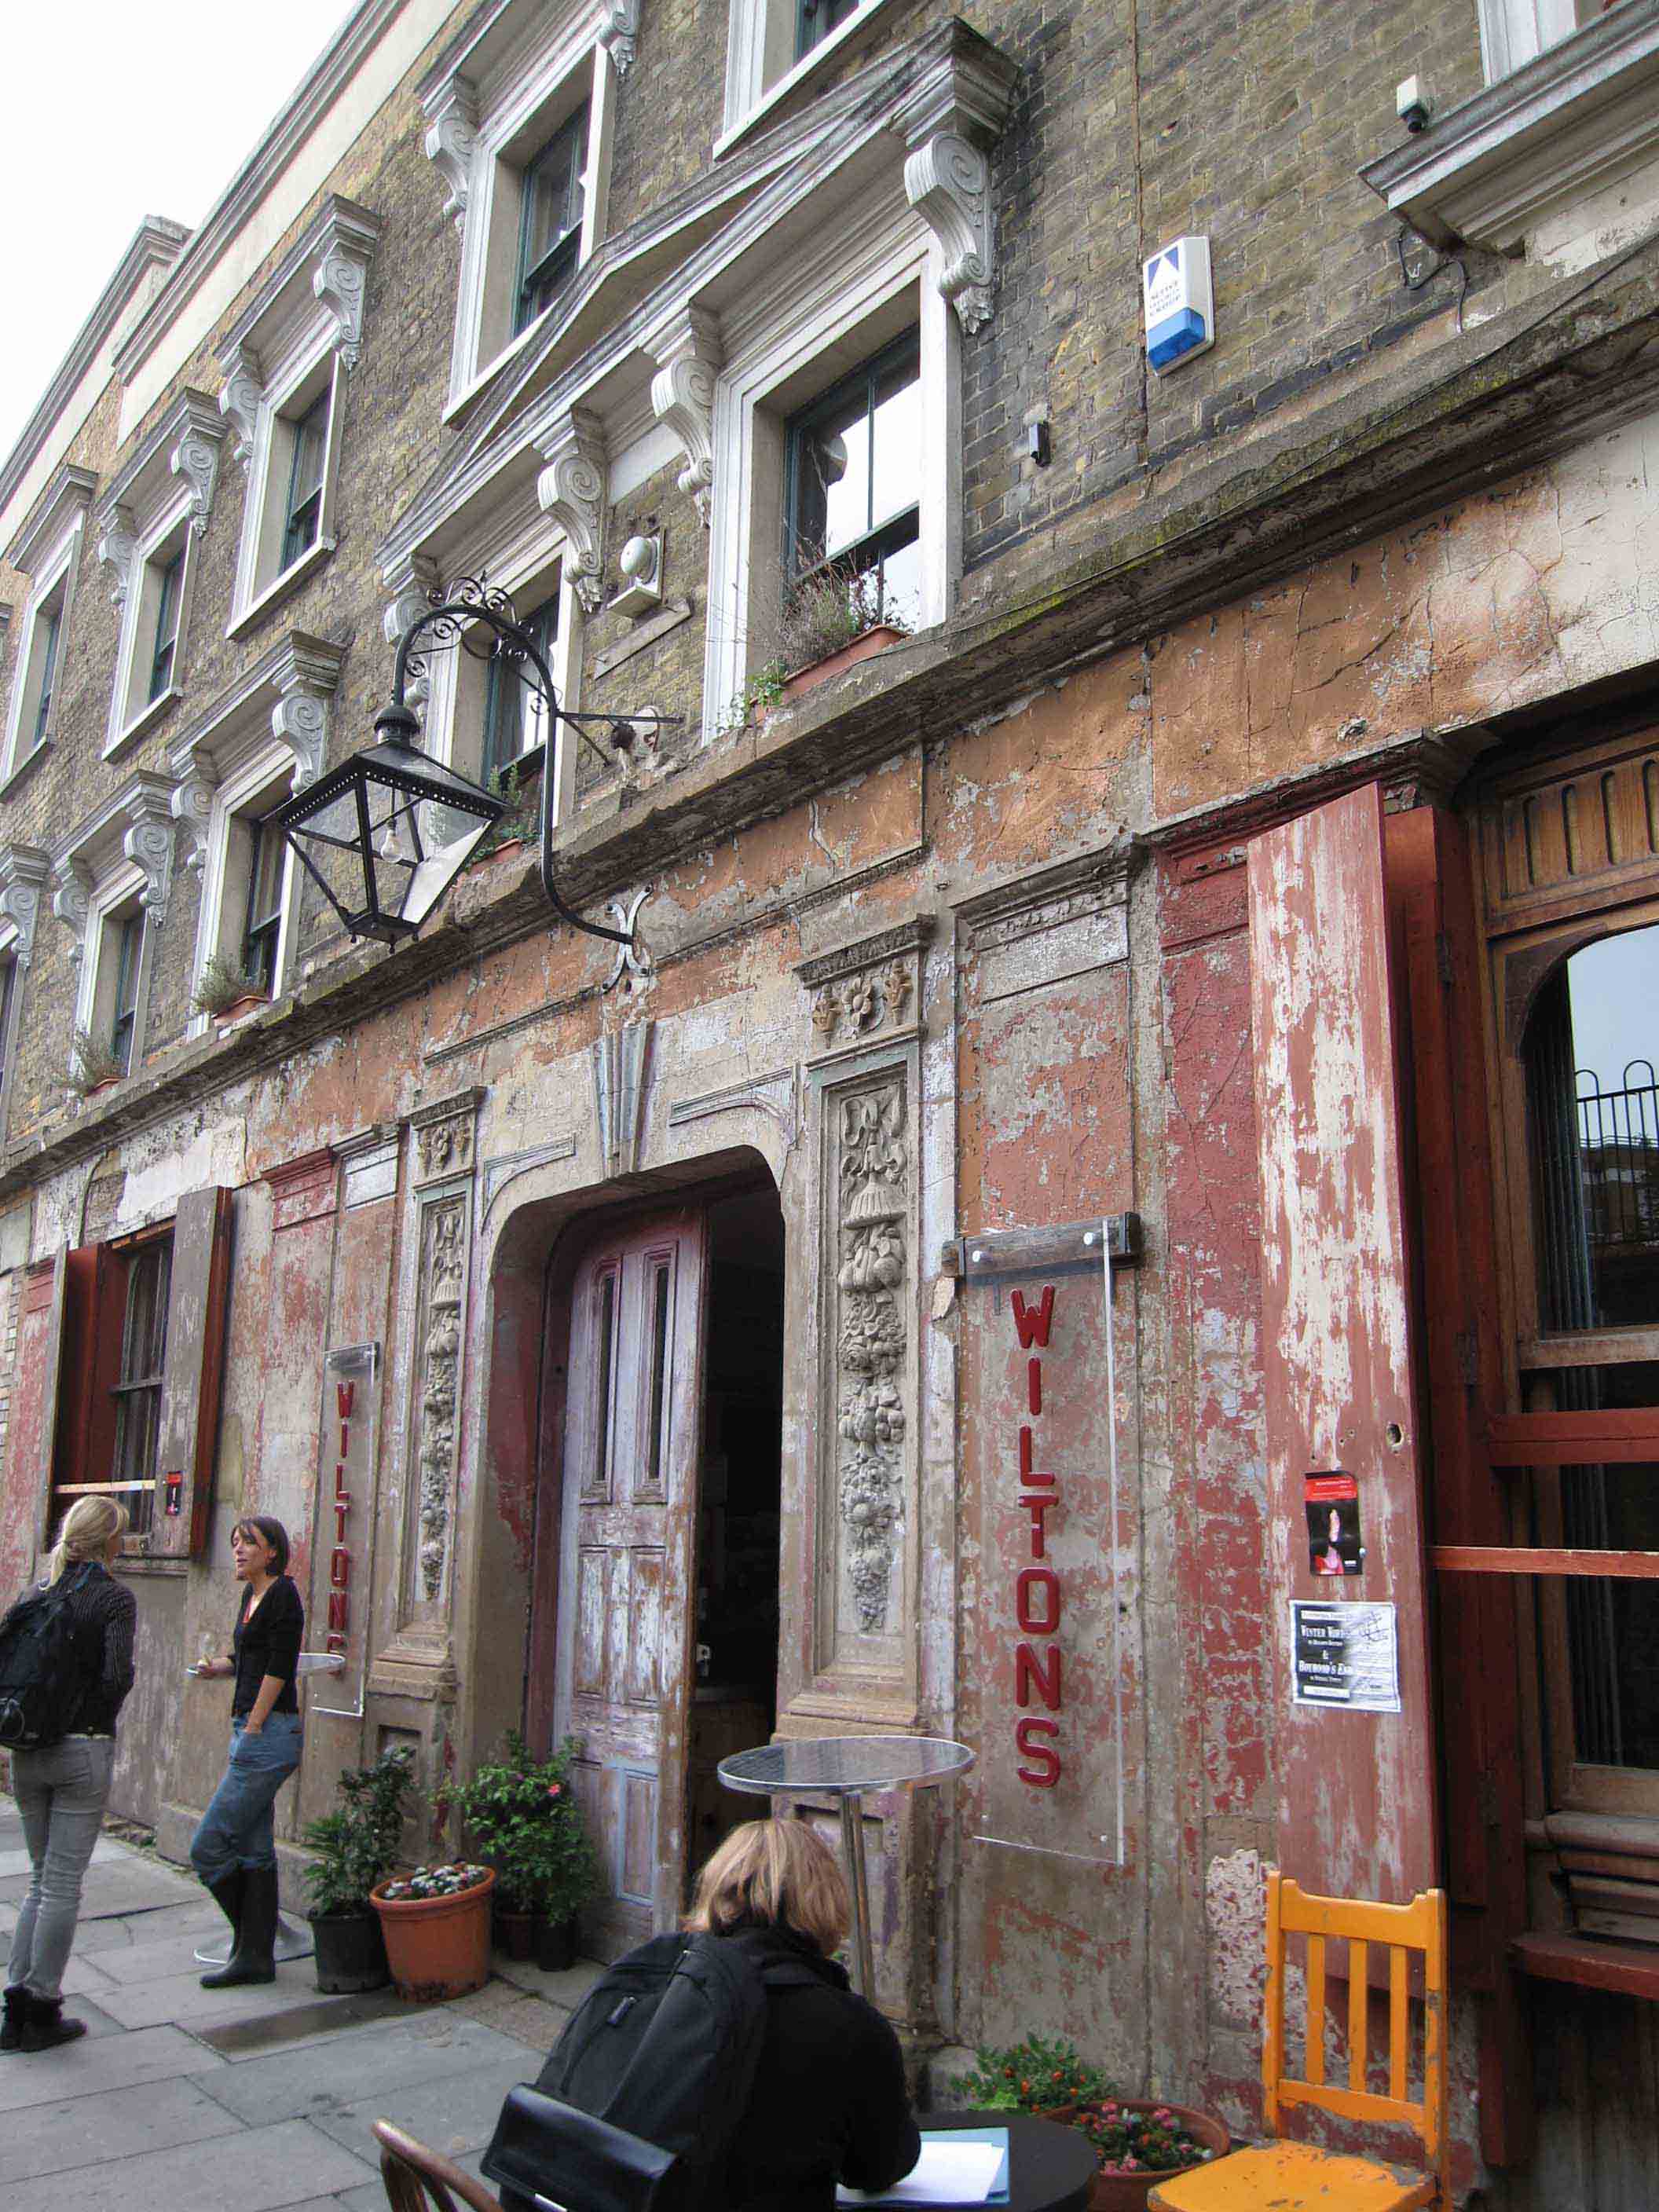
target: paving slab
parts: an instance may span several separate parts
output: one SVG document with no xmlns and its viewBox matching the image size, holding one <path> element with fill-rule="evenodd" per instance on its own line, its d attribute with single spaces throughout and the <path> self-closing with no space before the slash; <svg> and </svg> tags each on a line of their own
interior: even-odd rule
<svg viewBox="0 0 1659 2212">
<path fill-rule="evenodd" d="M 340 2212 L 387 2212 L 387 2199 L 383 2183 L 378 2177 L 378 2147 L 370 2137 L 370 2142 L 376 2153 L 377 2177 L 373 2183 L 362 2185 L 343 2193 L 331 2201 Z M 483 2180 L 481 2171 L 482 2151 L 474 2151 L 454 2158 L 454 2163 L 475 2179 Z M 485 2180 L 483 2186 L 491 2190 L 494 2185 Z"/>
<path fill-rule="evenodd" d="M 515 2057 L 470 2071 L 441 2075 L 417 2086 L 387 2089 L 364 2098 L 336 2114 L 312 2114 L 313 2124 L 345 2148 L 376 2162 L 379 2154 L 370 2132 L 376 2119 L 388 2119 L 450 2158 L 485 2148 L 492 2136 L 507 2091 L 526 2077 L 521 2050 Z"/>
<path fill-rule="evenodd" d="M 192 2081 L 164 2079 L 104 2094 L 52 2101 L 8 2115 L 0 2136 L 0 2185 L 105 2162 L 122 2162 L 147 2153 L 245 2131 L 243 2122 Z"/>
<path fill-rule="evenodd" d="M 15 2185 L 9 2191 L 5 2212 L 106 2212 L 113 2203 L 124 2212 L 270 2212 L 351 2189 L 379 2172 L 302 2120 L 238 2133 L 233 2156 L 222 2139 L 150 2152 L 121 2160 L 117 2176 L 106 2167 L 88 2166 Z"/>
<path fill-rule="evenodd" d="M 131 1856 L 125 1863 L 88 1869 L 80 1914 L 82 1921 L 179 1903 L 199 1895 L 199 1885 Z M 0 1880 L 0 1902 L 16 1905 L 27 1895 L 32 1877 L 27 1870 Z"/>
<path fill-rule="evenodd" d="M 15 1846 L 0 1840 L 0 1878 L 31 1872 L 32 1862 L 27 1846 L 21 1839 Z M 132 1857 L 130 1850 L 110 1838 L 100 1836 L 94 1844 L 88 1867 L 99 1867 L 112 1863 L 123 1867 L 130 1865 Z"/>
<path fill-rule="evenodd" d="M 252 2124 L 301 2117 L 315 2119 L 356 2109 L 366 2100 L 404 2091 L 420 2094 L 422 2085 L 489 2069 L 518 2081 L 530 2056 L 525 2045 L 467 2019 L 422 2017 L 349 2032 L 298 2051 L 284 2051 L 252 2063 L 235 2063 L 213 2072 L 204 2081 L 204 2090 L 238 2118 Z"/>
<path fill-rule="evenodd" d="M 239 2063 L 277 2050 L 307 2048 L 365 2024 L 406 2019 L 408 2010 L 392 1990 L 323 1996 L 267 2013 L 256 2013 L 243 2020 L 193 2027 L 190 2030 L 209 2046 Z"/>
<path fill-rule="evenodd" d="M 174 2027 L 163 2026 L 72 2044 L 48 2052 L 0 2056 L 0 2113 L 9 2114 L 61 2100 L 99 2097 L 139 2083 L 187 2076 L 196 2078 L 226 2062 Z"/>
<path fill-rule="evenodd" d="M 276 1983 L 206 1990 L 200 1985 L 204 1968 L 185 1959 L 177 1972 L 129 1985 L 111 1982 L 98 2000 L 124 2026 L 135 2028 L 173 2021 L 192 2027 L 232 2022 L 264 2013 L 315 2002 L 317 1993 L 309 1961 L 278 1970 Z"/>
<path fill-rule="evenodd" d="M 175 1904 L 155 1905 L 125 1916 L 79 1922 L 76 1931 L 75 1950 L 94 1955 L 151 1944 L 173 1943 L 174 1960 L 193 1960 L 194 1949 L 204 1936 L 223 1937 L 228 1924 L 216 1906 L 198 1891 L 196 1899 Z M 1 1914 L 15 1908 L 0 1908 Z"/>
<path fill-rule="evenodd" d="M 198 1913 L 195 1926 L 180 1930 L 167 1928 L 152 1936 L 147 1923 L 153 1918 L 173 1918 L 173 1914 L 138 1916 L 117 1923 L 126 1930 L 127 1941 L 90 1954 L 102 1976 L 119 1985 L 132 1985 L 207 1971 L 194 1958 L 194 1950 L 205 1936 L 228 1936 L 228 1923 L 214 1907 L 210 1919 Z"/>
</svg>

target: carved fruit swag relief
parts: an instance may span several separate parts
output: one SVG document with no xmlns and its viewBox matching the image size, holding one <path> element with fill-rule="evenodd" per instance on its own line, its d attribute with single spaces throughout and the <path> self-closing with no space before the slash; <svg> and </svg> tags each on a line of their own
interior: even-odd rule
<svg viewBox="0 0 1659 2212">
<path fill-rule="evenodd" d="M 902 1524 L 904 1421 L 899 1380 L 906 1344 L 902 1290 L 907 1271 L 904 1227 L 908 1170 L 902 1084 L 896 1080 L 841 1103 L 837 1372 L 840 1511 L 847 1538 L 851 1584 L 861 1629 L 878 1632 L 887 1626 L 892 1572 Z"/>
</svg>

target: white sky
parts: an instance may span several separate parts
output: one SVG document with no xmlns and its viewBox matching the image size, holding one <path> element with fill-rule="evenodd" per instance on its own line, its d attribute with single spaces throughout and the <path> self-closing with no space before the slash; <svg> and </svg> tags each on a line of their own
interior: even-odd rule
<svg viewBox="0 0 1659 2212">
<path fill-rule="evenodd" d="M 143 217 L 155 214 L 196 228 L 349 12 L 348 0 L 284 0 L 274 9 L 238 10 L 221 0 L 21 0 L 4 11 L 6 172 L 15 198 L 0 235 L 0 460 L 9 454 Z"/>
</svg>

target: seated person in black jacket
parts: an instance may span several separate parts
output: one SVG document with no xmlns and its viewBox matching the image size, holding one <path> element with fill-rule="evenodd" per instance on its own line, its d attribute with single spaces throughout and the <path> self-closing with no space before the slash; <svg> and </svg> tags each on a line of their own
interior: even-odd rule
<svg viewBox="0 0 1659 2212">
<path fill-rule="evenodd" d="M 832 2212 L 836 2182 L 863 2190 L 885 2189 L 910 2172 L 920 2154 L 920 2136 L 910 2107 L 898 2041 L 887 2020 L 849 1987 L 847 1972 L 830 1956 L 843 1941 L 850 1921 L 850 1900 L 842 1872 L 832 1852 L 805 1822 L 784 1818 L 749 1822 L 729 1835 L 702 1870 L 686 1927 L 721 1936 L 764 1930 L 781 1957 L 811 1966 L 810 1981 L 767 1989 L 768 2023 L 748 2115 L 738 2130 L 728 2165 L 728 2212 Z"/>
</svg>

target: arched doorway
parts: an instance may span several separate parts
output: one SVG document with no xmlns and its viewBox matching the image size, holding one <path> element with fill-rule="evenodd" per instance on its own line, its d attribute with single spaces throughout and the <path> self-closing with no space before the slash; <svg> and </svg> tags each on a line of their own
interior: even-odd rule
<svg viewBox="0 0 1659 2212">
<path fill-rule="evenodd" d="M 549 1395 L 562 1416 L 544 1423 L 528 1706 L 544 1714 L 550 1736 L 577 1735 L 584 1808 L 600 1850 L 606 1891 L 586 1924 L 589 1948 L 611 1957 L 678 1917 L 690 1873 L 731 1826 L 757 1808 L 719 1788 L 714 1769 L 726 1753 L 768 1739 L 775 1721 L 783 1382 L 784 1225 L 775 1189 L 753 1180 L 587 1217 L 563 1238 L 550 1270 L 544 1353 Z"/>
</svg>

